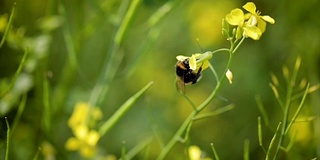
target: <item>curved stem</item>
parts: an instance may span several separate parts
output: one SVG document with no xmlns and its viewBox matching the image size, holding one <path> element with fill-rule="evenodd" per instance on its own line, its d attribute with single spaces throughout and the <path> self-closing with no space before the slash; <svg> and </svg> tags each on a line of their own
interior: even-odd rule
<svg viewBox="0 0 320 160">
<path fill-rule="evenodd" d="M 239 47 L 243 42 L 245 38 L 246 37 L 242 37 L 242 39 L 240 41 L 237 45 L 238 46 L 235 46 L 232 52 L 233 53 L 235 53 Z"/>
<path fill-rule="evenodd" d="M 157 160 L 161 160 L 165 158 L 169 152 L 180 138 L 183 133 L 188 127 L 190 123 L 193 119 L 195 117 L 213 100 L 220 88 L 224 81 L 225 77 L 226 76 L 222 76 L 218 82 L 217 80 L 217 85 L 207 99 L 192 112 L 190 114 L 184 121 L 178 130 L 172 138 L 168 143 L 163 149 L 160 153 L 157 158 Z M 212 54 L 223 51 L 225 51 L 230 53 L 234 53 L 233 47 L 230 49 L 223 48 L 210 52 Z M 231 63 L 232 57 L 233 59 L 233 54 L 230 54 L 228 62 L 226 66 L 226 71 L 228 69 Z M 214 75 L 216 74 L 213 69 L 212 71 Z M 237 45 L 239 46 L 242 42 Z"/>
</svg>

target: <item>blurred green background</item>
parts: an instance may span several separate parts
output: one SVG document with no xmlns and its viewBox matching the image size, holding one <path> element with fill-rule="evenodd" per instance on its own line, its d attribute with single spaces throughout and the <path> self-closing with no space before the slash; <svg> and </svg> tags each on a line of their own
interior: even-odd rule
<svg viewBox="0 0 320 160">
<path fill-rule="evenodd" d="M 68 0 L 64 1 L 54 0 L 17 0 L 15 16 L 12 22 L 12 32 L 0 50 L 0 67 L 1 93 L 7 87 L 19 65 L 27 47 L 28 56 L 22 73 L 23 77 L 17 80 L 13 95 L 1 97 L 0 110 L 0 159 L 4 158 L 6 147 L 6 133 L 7 129 L 4 117 L 7 117 L 11 125 L 17 113 L 21 97 L 27 93 L 26 105 L 21 118 L 11 137 L 10 159 L 31 159 L 46 142 L 53 146 L 55 159 L 70 159 L 79 158 L 76 152 L 65 151 L 64 144 L 73 134 L 67 124 L 75 103 L 89 100 L 91 92 L 97 82 L 112 51 L 116 32 L 131 1 L 127 0 Z M 98 105 L 104 113 L 103 121 L 107 120 L 127 99 L 152 80 L 155 84 L 149 89 L 98 144 L 103 155 L 112 154 L 119 158 L 123 145 L 129 150 L 147 137 L 158 137 L 166 144 L 193 109 L 189 103 L 177 92 L 175 85 L 175 56 L 182 54 L 187 55 L 204 51 L 210 51 L 230 46 L 221 33 L 221 21 L 233 8 L 241 8 L 247 1 L 200 0 L 188 1 L 142 0 L 138 7 L 115 56 L 115 61 L 110 73 L 116 73 L 109 82 L 108 90 Z M 250 158 L 255 159 L 263 159 L 265 155 L 258 142 L 257 129 L 257 117 L 261 116 L 254 97 L 259 95 L 267 111 L 270 121 L 269 126 L 263 125 L 263 140 L 266 148 L 269 143 L 277 126 L 282 119 L 283 113 L 274 96 L 269 84 L 271 82 L 270 73 L 274 73 L 279 78 L 280 84 L 285 88 L 282 67 L 287 65 L 291 73 L 297 56 L 301 56 L 302 62 L 297 80 L 306 79 L 312 86 L 319 83 L 320 53 L 320 13 L 318 0 L 298 1 L 283 0 L 283 1 L 272 0 L 270 1 L 254 1 L 259 11 L 274 18 L 276 23 L 272 25 L 268 24 L 267 29 L 258 42 L 247 38 L 235 55 L 231 68 L 234 77 L 233 84 L 225 83 L 219 93 L 220 97 L 211 102 L 204 112 L 208 112 L 232 103 L 236 106 L 233 110 L 214 117 L 194 122 L 190 134 L 190 144 L 199 146 L 209 157 L 214 157 L 209 143 L 213 143 L 221 159 L 243 159 L 244 142 L 247 138 L 250 143 Z M 320 92 L 316 91 L 308 96 L 300 117 L 316 117 L 313 121 L 293 124 L 298 129 L 293 146 L 287 154 L 280 154 L 280 159 L 311 159 L 320 156 Z M 216 84 L 215 80 L 209 70 L 202 72 L 202 80 L 198 83 L 187 87 L 187 94 L 197 106 L 206 99 Z M 221 77 L 227 62 L 228 54 L 218 52 L 210 61 Z M 168 159 L 186 159 L 185 153 L 186 145 L 178 142 L 168 156 Z M 153 159 L 159 154 L 161 145 L 153 138 L 148 148 L 148 159 Z M 14 3 L 12 0 L 0 0 L 0 14 L 9 16 Z M 164 15 L 159 18 L 150 19 L 162 6 Z M 39 159 L 45 159 L 44 153 L 40 152 Z M 50 105 L 50 113 L 45 109 L 44 105 Z M 138 155 L 135 159 L 141 159 L 142 155 Z M 198 39 L 201 47 L 196 44 Z"/>
</svg>

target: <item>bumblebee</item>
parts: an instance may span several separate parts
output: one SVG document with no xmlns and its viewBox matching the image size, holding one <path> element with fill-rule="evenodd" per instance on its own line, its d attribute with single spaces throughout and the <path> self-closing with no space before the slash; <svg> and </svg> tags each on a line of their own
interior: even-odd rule
<svg viewBox="0 0 320 160">
<path fill-rule="evenodd" d="M 177 81 L 176 83 L 178 90 L 184 93 L 185 93 L 185 85 L 188 84 L 194 84 L 198 81 L 201 76 L 202 66 L 201 66 L 196 73 L 194 70 L 190 69 L 189 60 L 189 58 L 187 58 L 182 61 L 178 61 L 176 65 L 176 69 Z"/>
</svg>

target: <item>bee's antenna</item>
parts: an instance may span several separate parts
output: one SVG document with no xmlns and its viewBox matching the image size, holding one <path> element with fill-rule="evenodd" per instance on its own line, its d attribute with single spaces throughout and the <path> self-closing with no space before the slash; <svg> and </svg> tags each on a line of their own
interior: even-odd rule
<svg viewBox="0 0 320 160">
<path fill-rule="evenodd" d="M 196 41 L 199 48 L 202 54 L 204 52 L 200 44 L 200 42 L 199 38 L 196 38 Z"/>
</svg>

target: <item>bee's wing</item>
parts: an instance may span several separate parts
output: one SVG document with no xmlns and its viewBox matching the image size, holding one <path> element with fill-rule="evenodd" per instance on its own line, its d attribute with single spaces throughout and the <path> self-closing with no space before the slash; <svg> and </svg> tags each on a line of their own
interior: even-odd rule
<svg viewBox="0 0 320 160">
<path fill-rule="evenodd" d="M 185 94 L 185 84 L 183 80 L 179 77 L 177 77 L 176 82 L 176 84 L 177 90 L 181 93 Z"/>
</svg>

